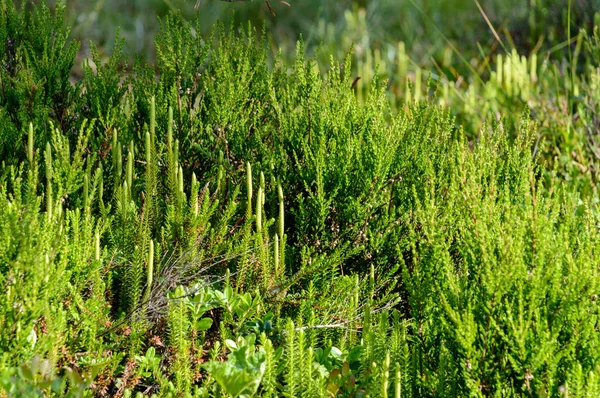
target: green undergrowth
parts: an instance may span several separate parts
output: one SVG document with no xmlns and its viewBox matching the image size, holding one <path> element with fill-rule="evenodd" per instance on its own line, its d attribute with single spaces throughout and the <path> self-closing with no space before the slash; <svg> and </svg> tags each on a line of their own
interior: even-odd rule
<svg viewBox="0 0 600 398">
<path fill-rule="evenodd" d="M 356 97 L 350 57 L 326 66 L 306 58 L 300 41 L 294 63 L 269 58 L 269 41 L 251 28 L 227 31 L 217 27 L 211 37 L 195 37 L 198 30 L 175 14 L 163 19 L 156 41 L 156 66 L 135 61 L 131 73 L 124 73 L 120 38 L 110 59 L 103 63 L 95 49 L 81 81 L 68 81 L 78 44 L 68 41 L 59 15 L 42 6 L 23 14 L 3 2 L 0 26 L 0 136 L 2 163 L 0 193 L 0 385 L 7 396 L 303 396 L 409 397 L 434 396 L 594 396 L 600 393 L 598 249 L 600 216 L 593 174 L 583 170 L 573 180 L 558 161 L 549 165 L 536 149 L 539 126 L 525 106 L 511 127 L 489 118 L 475 136 L 467 134 L 450 109 L 429 95 L 395 109 L 388 99 L 387 83 L 375 76 L 360 99 Z M 597 42 L 588 39 L 589 52 L 597 51 Z"/>
<path fill-rule="evenodd" d="M 486 29 L 478 32 L 478 38 L 468 37 L 476 28 L 459 23 L 462 38 L 457 42 L 451 33 L 453 29 L 446 25 L 439 26 L 424 14 L 426 26 L 440 37 L 438 45 L 427 46 L 427 56 L 420 56 L 408 39 L 391 39 L 382 41 L 369 11 L 376 6 L 356 7 L 345 12 L 345 27 L 336 30 L 333 23 L 321 23 L 316 36 L 325 41 L 322 48 L 339 56 L 351 52 L 356 94 L 361 101 L 367 94 L 377 67 L 379 76 L 388 80 L 388 98 L 396 108 L 428 98 L 449 109 L 469 139 L 475 139 L 485 124 L 492 120 L 500 121 L 502 128 L 516 131 L 520 122 L 522 110 L 526 106 L 530 108 L 532 118 L 538 125 L 535 137 L 534 152 L 546 169 L 557 167 L 561 177 L 579 185 L 579 190 L 589 192 L 598 181 L 597 125 L 595 118 L 598 100 L 598 28 L 583 22 L 578 16 L 584 3 L 566 2 L 553 6 L 536 1 L 530 4 L 529 24 L 533 23 L 542 14 L 564 20 L 542 23 L 549 28 L 546 35 L 533 35 L 527 40 L 533 40 L 528 49 L 507 26 L 519 18 L 509 18 L 503 22 L 496 17 L 493 4 L 482 1 L 478 10 L 475 3 L 469 3 L 474 9 L 472 13 L 486 25 Z M 460 15 L 456 8 L 443 14 L 446 19 L 459 19 Z M 600 22 L 600 12 L 590 12 L 586 18 Z M 564 30 L 564 36 L 556 36 L 556 30 Z M 532 33 L 536 30 L 531 24 Z M 435 82 L 433 86 L 427 80 Z"/>
</svg>

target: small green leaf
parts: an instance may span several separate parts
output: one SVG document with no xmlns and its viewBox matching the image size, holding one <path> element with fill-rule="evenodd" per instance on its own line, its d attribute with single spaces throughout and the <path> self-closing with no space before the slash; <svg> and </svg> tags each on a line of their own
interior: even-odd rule
<svg viewBox="0 0 600 398">
<path fill-rule="evenodd" d="M 208 330 L 212 326 L 213 320 L 210 318 L 203 318 L 196 322 L 195 323 L 195 329 L 198 331 L 204 331 Z"/>
<path fill-rule="evenodd" d="M 238 348 L 236 342 L 232 340 L 228 339 L 225 342 L 226 346 L 231 350 L 234 350 Z"/>
</svg>

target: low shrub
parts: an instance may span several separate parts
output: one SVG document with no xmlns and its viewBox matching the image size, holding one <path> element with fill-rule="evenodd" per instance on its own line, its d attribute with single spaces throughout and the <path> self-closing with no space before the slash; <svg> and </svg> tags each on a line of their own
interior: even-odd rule
<svg viewBox="0 0 600 398">
<path fill-rule="evenodd" d="M 535 155 L 537 127 L 526 107 L 512 130 L 492 120 L 473 137 L 466 134 L 448 109 L 429 96 L 396 110 L 388 102 L 385 82 L 375 77 L 363 99 L 357 100 L 350 58 L 324 66 L 304 57 L 300 41 L 294 65 L 268 57 L 269 40 L 252 30 L 216 30 L 201 41 L 192 25 L 175 14 L 163 20 L 156 40 L 157 65 L 136 62 L 131 75 L 124 72 L 119 44 L 107 64 L 95 54 L 80 82 L 67 82 L 77 45 L 60 39 L 36 46 L 42 31 L 64 39 L 60 10 L 55 15 L 42 5 L 30 14 L 3 4 L 1 91 L 2 176 L 0 184 L 0 283 L 6 291 L 0 298 L 0 380 L 7 394 L 213 396 L 512 396 L 595 395 L 598 391 L 598 278 L 595 257 L 600 247 L 598 201 L 595 189 L 584 190 Z"/>
</svg>

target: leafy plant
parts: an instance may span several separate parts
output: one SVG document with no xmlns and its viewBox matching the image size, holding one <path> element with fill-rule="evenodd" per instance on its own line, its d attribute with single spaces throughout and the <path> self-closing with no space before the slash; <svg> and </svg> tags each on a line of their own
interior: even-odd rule
<svg viewBox="0 0 600 398">
<path fill-rule="evenodd" d="M 260 349 L 256 350 L 254 344 L 256 336 L 251 334 L 242 339 L 238 339 L 238 343 L 229 340 L 227 346 L 232 350 L 228 356 L 228 362 L 210 362 L 204 365 L 204 368 L 214 377 L 225 392 L 235 398 L 240 397 L 252 397 L 257 391 L 265 370 L 265 351 Z"/>
</svg>

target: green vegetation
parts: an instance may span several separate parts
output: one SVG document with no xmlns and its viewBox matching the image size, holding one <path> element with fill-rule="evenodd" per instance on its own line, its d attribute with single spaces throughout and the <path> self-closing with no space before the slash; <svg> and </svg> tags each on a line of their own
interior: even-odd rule
<svg viewBox="0 0 600 398">
<path fill-rule="evenodd" d="M 550 50 L 544 53 L 530 40 L 505 43 L 474 65 L 439 31 L 447 62 L 431 70 L 411 62 L 404 42 L 371 44 L 368 35 L 333 48 L 330 41 L 317 53 L 308 39 L 274 54 L 267 30 L 217 26 L 208 35 L 200 13 L 192 22 L 177 12 L 162 17 L 155 41 L 155 63 L 125 60 L 124 41 L 118 32 L 109 57 L 91 43 L 78 80 L 73 78 L 79 46 L 65 27 L 65 6 L 0 4 L 0 287 L 0 396 L 170 396 L 245 397 L 598 396 L 600 392 L 600 268 L 600 204 L 598 194 L 600 83 L 600 29 L 574 5 L 563 19 L 555 20 L 541 1 L 526 14 L 530 38 L 538 35 L 541 23 L 551 22 Z M 365 8 L 357 6 L 345 13 L 348 31 L 366 25 Z M 416 8 L 417 15 L 433 19 L 437 13 Z"/>
</svg>

